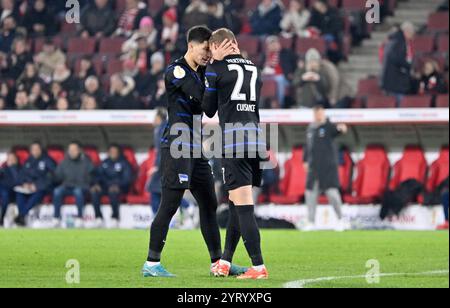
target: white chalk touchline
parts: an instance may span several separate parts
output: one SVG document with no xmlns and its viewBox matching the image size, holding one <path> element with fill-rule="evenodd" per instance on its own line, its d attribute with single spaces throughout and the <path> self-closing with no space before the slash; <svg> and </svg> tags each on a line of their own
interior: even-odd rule
<svg viewBox="0 0 450 308">
<path fill-rule="evenodd" d="M 344 280 L 349 279 L 356 279 L 365 278 L 369 275 L 358 275 L 356 276 L 345 276 L 327 277 L 323 277 L 312 279 L 307 279 L 289 282 L 283 285 L 284 288 L 304 288 L 308 285 L 326 281 Z M 407 276 L 423 276 L 440 275 L 449 274 L 449 270 L 438 270 L 436 271 L 431 271 L 416 273 L 382 273 L 378 275 L 370 275 L 369 274 L 370 278 L 384 277 Z"/>
</svg>

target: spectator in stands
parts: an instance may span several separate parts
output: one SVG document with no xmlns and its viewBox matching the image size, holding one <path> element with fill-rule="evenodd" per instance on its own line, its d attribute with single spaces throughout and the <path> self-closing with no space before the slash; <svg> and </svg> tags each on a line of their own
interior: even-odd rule
<svg viewBox="0 0 450 308">
<path fill-rule="evenodd" d="M 343 30 L 343 22 L 338 10 L 328 4 L 328 0 L 318 0 L 314 2 L 309 25 L 311 27 L 317 28 L 320 32 L 321 36 L 326 40 L 328 57 L 332 62 L 337 63 L 342 59 L 341 46 Z"/>
<path fill-rule="evenodd" d="M 6 99 L 4 97 L 0 96 L 0 110 L 6 110 L 8 106 L 6 105 L 8 105 Z"/>
<path fill-rule="evenodd" d="M 60 63 L 56 66 L 52 77 L 52 81 L 57 83 L 61 85 L 62 90 L 66 93 L 66 97 L 68 98 L 70 103 L 73 104 L 79 100 L 81 90 L 77 81 L 72 74 L 71 70 L 67 67 L 66 63 Z"/>
<path fill-rule="evenodd" d="M 147 6 L 146 2 L 139 0 L 126 0 L 126 6 L 125 10 L 119 18 L 118 23 L 118 27 L 116 31 L 116 35 L 122 36 L 129 37 L 133 34 L 133 31 L 139 28 L 140 23 L 142 19 L 149 15 L 147 10 Z"/>
<path fill-rule="evenodd" d="M 53 34 L 56 26 L 53 15 L 49 11 L 46 4 L 46 0 L 36 0 L 31 8 L 27 12 L 24 18 L 24 25 L 29 35 L 34 37 L 41 36 L 47 36 Z"/>
<path fill-rule="evenodd" d="M 81 15 L 81 33 L 82 37 L 88 37 L 92 36 L 97 38 L 108 37 L 113 34 L 116 28 L 116 17 L 114 12 L 109 4 L 109 0 L 95 0 L 93 4 L 88 4 L 82 12 Z"/>
<path fill-rule="evenodd" d="M 250 21 L 253 34 L 260 35 L 276 35 L 281 32 L 280 23 L 282 19 L 282 8 L 283 6 L 281 2 L 277 0 L 262 0 L 256 11 L 252 14 Z"/>
<path fill-rule="evenodd" d="M 20 173 L 19 180 L 19 186 L 14 190 L 17 192 L 16 197 L 19 210 L 19 215 L 15 218 L 15 223 L 20 226 L 25 226 L 25 218 L 31 209 L 40 204 L 45 196 L 51 188 L 52 184 L 53 176 L 56 166 L 55 162 L 46 154 L 42 146 L 39 142 L 33 142 L 30 147 L 30 156 L 25 163 Z"/>
<path fill-rule="evenodd" d="M 98 227 L 102 226 L 103 216 L 100 208 L 102 196 L 108 196 L 112 209 L 112 228 L 118 228 L 120 217 L 120 209 L 121 197 L 127 194 L 132 183 L 133 177 L 132 167 L 123 155 L 120 146 L 116 144 L 111 144 L 108 149 L 108 158 L 104 160 L 96 170 L 95 184 L 91 188 L 92 201 L 94 206 Z"/>
<path fill-rule="evenodd" d="M 127 57 L 131 57 L 132 55 L 137 53 L 138 47 L 138 40 L 144 39 L 147 49 L 153 52 L 157 51 L 158 45 L 158 31 L 155 26 L 152 18 L 147 16 L 143 18 L 140 22 L 139 30 L 134 33 L 129 40 L 124 43 L 122 47 L 122 53 L 130 55 Z"/>
<path fill-rule="evenodd" d="M 11 79 L 16 80 L 20 77 L 24 70 L 27 63 L 32 62 L 31 54 L 27 50 L 27 46 L 25 38 L 20 37 L 15 39 L 13 43 L 12 50 L 6 59 L 6 66 L 1 68 L 5 77 Z"/>
<path fill-rule="evenodd" d="M 88 55 L 84 55 L 80 60 L 79 69 L 77 75 L 76 73 L 76 77 L 82 86 L 85 82 L 88 77 L 92 76 L 96 76 L 96 71 L 93 64 L 92 57 Z"/>
<path fill-rule="evenodd" d="M 438 230 L 449 230 L 449 180 L 448 177 L 445 183 L 446 184 L 443 192 L 442 193 L 442 203 L 444 211 L 445 222 L 442 225 L 438 226 Z"/>
<path fill-rule="evenodd" d="M 57 168 L 55 172 L 55 181 L 60 184 L 53 192 L 53 202 L 55 210 L 54 215 L 54 226 L 58 228 L 61 224 L 61 207 L 64 202 L 64 198 L 68 196 L 74 196 L 76 200 L 76 204 L 78 212 L 74 227 L 79 228 L 83 227 L 83 210 L 85 206 L 85 198 L 92 183 L 92 178 L 94 170 L 95 169 L 90 159 L 84 155 L 80 142 L 71 142 L 68 147 L 67 154 L 65 158 Z"/>
<path fill-rule="evenodd" d="M 179 32 L 178 14 L 175 8 L 170 8 L 164 13 L 163 18 L 163 28 L 161 34 L 161 44 L 165 50 L 170 52 L 175 50 Z"/>
<path fill-rule="evenodd" d="M 194 26 L 203 24 L 207 25 L 209 21 L 208 6 L 204 0 L 192 0 L 188 7 L 186 9 L 184 13 L 183 21 L 183 25 L 184 29 L 189 29 Z"/>
<path fill-rule="evenodd" d="M 81 110 L 90 110 L 90 111 L 99 109 L 96 97 L 91 95 L 86 95 L 86 94 L 82 96 Z"/>
<path fill-rule="evenodd" d="M 54 72 L 57 66 L 66 62 L 66 57 L 64 53 L 60 49 L 56 47 L 52 39 L 46 39 L 44 43 L 42 52 L 41 52 L 35 56 L 35 62 L 39 68 L 39 76 L 48 83 L 50 82 Z"/>
<path fill-rule="evenodd" d="M 14 187 L 20 184 L 20 170 L 19 161 L 17 155 L 10 151 L 7 156 L 7 160 L 5 165 L 0 167 L 0 212 L 1 210 L 0 219 L 0 227 L 4 225 L 4 221 L 8 207 L 14 195 Z"/>
<path fill-rule="evenodd" d="M 68 111 L 70 109 L 70 105 L 68 99 L 64 97 L 59 97 L 56 102 L 55 109 L 58 111 Z"/>
<path fill-rule="evenodd" d="M 106 104 L 106 109 L 131 109 L 129 110 L 137 109 L 141 109 L 139 102 L 135 98 L 133 93 L 135 86 L 134 80 L 130 77 L 124 77 L 118 74 L 114 74 L 116 75 L 111 76 L 111 80 L 110 95 Z"/>
<path fill-rule="evenodd" d="M 165 78 L 161 77 L 157 80 L 157 86 L 152 96 L 151 109 L 157 108 L 160 107 L 167 107 L 167 93 L 164 79 Z"/>
<path fill-rule="evenodd" d="M 384 51 L 383 65 L 381 79 L 381 88 L 390 95 L 394 95 L 397 99 L 397 103 L 399 104 L 404 96 L 410 94 L 412 90 L 412 81 L 411 72 L 414 56 L 412 44 L 412 40 L 415 35 L 415 28 L 413 24 L 409 22 L 405 22 L 400 29 L 390 36 L 388 41 L 385 46 Z"/>
<path fill-rule="evenodd" d="M 16 83 L 17 87 L 17 88 L 22 89 L 28 92 L 30 91 L 33 85 L 37 82 L 43 81 L 39 78 L 37 69 L 33 62 L 30 62 L 26 64 L 25 69 L 21 76 L 18 79 Z"/>
<path fill-rule="evenodd" d="M 0 5 L 0 23 L 4 22 L 8 17 L 13 17 L 16 21 L 19 17 L 19 13 L 18 8 L 15 4 L 15 0 L 1 0 Z"/>
<path fill-rule="evenodd" d="M 99 109 L 103 108 L 106 102 L 106 96 L 103 90 L 101 89 L 100 84 L 98 77 L 94 76 L 89 76 L 86 80 L 84 84 L 84 95 L 89 95 L 95 97 L 95 99 L 98 105 Z"/>
<path fill-rule="evenodd" d="M 265 65 L 262 73 L 270 78 L 274 79 L 277 83 L 278 94 L 277 97 L 279 103 L 283 106 L 287 88 L 293 79 L 295 71 L 295 64 L 297 61 L 296 56 L 290 49 L 283 49 L 277 36 L 269 36 L 266 40 L 266 53 L 264 57 L 264 61 Z"/>
<path fill-rule="evenodd" d="M 308 9 L 305 7 L 304 0 L 291 0 L 289 6 L 289 10 L 285 13 L 281 22 L 280 26 L 283 32 L 283 35 L 287 37 L 291 37 L 295 36 L 302 37 L 308 36 L 306 29 L 308 27 L 311 15 Z"/>
<path fill-rule="evenodd" d="M 213 0 L 209 0 L 205 3 L 207 3 L 208 8 L 209 20 L 208 25 L 210 29 L 217 29 L 225 27 L 233 31 L 236 35 L 240 33 L 242 28 L 242 22 L 236 9 L 231 4 L 239 1 L 225 1 Z"/>
<path fill-rule="evenodd" d="M 10 16 L 6 18 L 0 23 L 0 57 L 3 53 L 3 57 L 11 51 L 11 48 L 15 39 L 16 35 L 16 22 L 14 18 Z"/>
<path fill-rule="evenodd" d="M 5 109 L 9 109 L 13 107 L 14 105 L 15 94 L 12 90 L 14 89 L 11 89 L 11 91 L 9 85 L 5 82 L 0 81 L 0 97 L 4 100 L 5 106 L 4 110 Z"/>
<path fill-rule="evenodd" d="M 32 87 L 30 91 L 28 99 L 30 105 L 34 106 L 35 109 L 40 110 L 45 110 L 49 108 L 51 103 L 52 103 L 51 99 L 49 95 L 42 87 L 43 87 L 41 83 L 39 82 L 35 82 Z"/>
<path fill-rule="evenodd" d="M 342 202 L 339 189 L 340 187 L 338 169 L 338 151 L 334 139 L 342 134 L 346 134 L 349 128 L 344 124 L 335 125 L 327 119 L 325 110 L 321 104 L 314 107 L 314 122 L 308 127 L 307 134 L 307 142 L 304 154 L 304 164 L 308 174 L 307 179 L 307 188 L 305 196 L 309 214 L 309 225 L 304 229 L 309 230 L 314 229 L 316 217 L 316 211 L 318 199 L 322 192 L 326 194 L 329 201 L 334 207 L 339 223 L 336 229 L 338 231 L 345 231 L 345 227 L 342 221 Z"/>
<path fill-rule="evenodd" d="M 20 91 L 17 91 L 15 99 L 15 109 L 18 110 L 35 110 L 36 108 L 32 103 L 31 105 L 27 92 L 23 90 L 18 90 Z"/>
<path fill-rule="evenodd" d="M 415 80 L 416 88 L 414 92 L 421 95 L 431 95 L 435 96 L 439 94 L 443 94 L 448 93 L 448 88 L 444 76 L 441 74 L 438 63 L 435 60 L 427 59 L 424 64 L 421 72 L 417 75 Z"/>
<path fill-rule="evenodd" d="M 299 66 L 295 74 L 293 85 L 296 90 L 296 105 L 305 108 L 311 108 L 319 104 L 321 104 L 328 107 L 330 104 L 328 96 L 331 90 L 331 82 L 321 65 L 321 58 L 320 54 L 317 50 L 313 49 L 306 54 L 305 63 L 299 62 Z"/>
</svg>

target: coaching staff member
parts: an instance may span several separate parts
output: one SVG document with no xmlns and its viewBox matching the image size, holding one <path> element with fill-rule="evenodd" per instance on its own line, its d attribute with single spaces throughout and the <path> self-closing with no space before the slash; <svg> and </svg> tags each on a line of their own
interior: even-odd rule
<svg viewBox="0 0 450 308">
<path fill-rule="evenodd" d="M 320 193 L 325 193 L 336 212 L 339 222 L 335 231 L 344 231 L 345 227 L 342 221 L 342 200 L 339 189 L 340 187 L 338 171 L 338 152 L 335 140 L 339 135 L 347 133 L 348 129 L 347 125 L 343 124 L 333 124 L 326 116 L 325 108 L 321 105 L 316 105 L 313 110 L 314 116 L 314 122 L 308 127 L 307 134 L 307 141 L 304 156 L 305 169 L 307 170 L 307 181 L 306 202 L 308 207 L 309 217 L 309 223 L 304 230 L 309 231 L 314 229 L 317 204 Z"/>
</svg>

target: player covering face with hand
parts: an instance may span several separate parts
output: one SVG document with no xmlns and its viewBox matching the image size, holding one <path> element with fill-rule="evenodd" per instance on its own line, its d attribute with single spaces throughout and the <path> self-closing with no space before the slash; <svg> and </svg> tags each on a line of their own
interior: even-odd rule
<svg viewBox="0 0 450 308">
<path fill-rule="evenodd" d="M 241 236 L 254 266 L 245 273 L 237 278 L 241 279 L 267 279 L 269 275 L 264 264 L 261 248 L 261 238 L 254 212 L 254 204 L 252 187 L 261 185 L 262 174 L 260 153 L 266 149 L 266 143 L 251 137 L 258 135 L 254 132 L 260 131 L 260 119 L 258 105 L 262 85 L 260 71 L 251 61 L 243 58 L 239 52 L 232 52 L 221 61 L 220 47 L 224 41 L 230 41 L 237 45 L 234 33 L 227 29 L 220 29 L 213 33 L 209 44 L 215 61 L 206 68 L 206 90 L 202 105 L 203 110 L 208 117 L 213 117 L 218 112 L 224 140 L 223 149 L 224 156 L 223 167 L 225 186 L 229 192 L 230 206 L 230 218 L 227 230 L 227 239 L 224 253 L 221 260 L 217 262 L 212 271 L 216 277 L 226 277 L 230 275 L 232 259 Z M 242 137 L 240 141 L 237 135 L 238 131 Z"/>
<path fill-rule="evenodd" d="M 206 159 L 200 158 L 193 158 L 193 152 L 201 147 L 201 141 L 196 141 L 193 135 L 201 136 L 201 132 L 194 133 L 194 121 L 201 121 L 202 112 L 201 105 L 205 89 L 204 83 L 205 73 L 205 67 L 211 58 L 209 43 L 211 32 L 207 27 L 199 26 L 188 31 L 188 51 L 184 57 L 177 60 L 167 68 L 165 76 L 165 83 L 168 95 L 168 122 L 161 140 L 161 171 L 162 197 L 161 204 L 151 227 L 151 231 L 148 258 L 143 268 L 143 277 L 175 277 L 161 265 L 161 254 L 165 245 L 171 220 L 176 213 L 186 190 L 190 190 L 199 205 L 201 230 L 210 255 L 212 264 L 216 263 L 221 257 L 222 253 L 220 233 L 216 213 L 218 205 L 211 167 Z M 232 44 L 223 44 L 216 51 L 216 57 L 223 57 L 232 50 Z M 171 154 L 181 146 L 183 154 L 186 148 L 188 153 L 179 158 Z M 248 270 L 233 265 L 232 273 L 238 275 Z"/>
</svg>

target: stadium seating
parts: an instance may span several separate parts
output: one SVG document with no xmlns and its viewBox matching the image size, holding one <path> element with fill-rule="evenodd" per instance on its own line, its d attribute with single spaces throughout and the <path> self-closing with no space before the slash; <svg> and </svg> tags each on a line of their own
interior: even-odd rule
<svg viewBox="0 0 450 308">
<path fill-rule="evenodd" d="M 51 159 L 52 158 L 57 164 L 59 164 L 63 161 L 65 156 L 65 152 L 63 148 L 60 146 L 56 145 L 52 145 L 47 148 L 47 153 Z"/>
<path fill-rule="evenodd" d="M 133 186 L 131 191 L 127 197 L 127 202 L 131 204 L 148 204 L 151 198 L 149 194 L 146 189 L 146 185 L 150 180 L 149 176 L 149 172 L 155 164 L 156 156 L 156 151 L 151 148 L 148 154 L 148 158 L 140 165 L 139 170 L 136 181 Z"/>
<path fill-rule="evenodd" d="M 261 102 L 263 102 L 267 99 L 273 99 L 277 97 L 277 84 L 274 80 L 270 79 L 266 79 L 265 81 L 264 79 L 264 87 L 262 87 L 261 92 Z"/>
<path fill-rule="evenodd" d="M 434 192 L 441 183 L 446 180 L 449 176 L 449 148 L 450 147 L 446 146 L 442 148 L 438 159 L 431 165 L 427 182 L 426 188 L 428 192 Z"/>
<path fill-rule="evenodd" d="M 431 96 L 406 96 L 402 101 L 400 105 L 401 108 L 430 108 L 432 103 L 432 99 Z"/>
<path fill-rule="evenodd" d="M 14 148 L 13 146 L 12 152 L 15 153 L 19 160 L 19 162 L 22 166 L 24 164 L 29 157 L 30 155 L 28 147 L 22 146 L 15 146 Z"/>
<path fill-rule="evenodd" d="M 353 184 L 353 191 L 352 195 L 345 195 L 344 198 L 345 202 L 351 204 L 368 204 L 380 201 L 387 187 L 389 178 L 390 168 L 390 163 L 386 151 L 383 146 L 375 145 L 367 146 L 363 159 L 357 164 L 357 177 Z"/>
<path fill-rule="evenodd" d="M 373 108 L 375 109 L 380 108 L 396 108 L 397 103 L 395 98 L 390 96 L 376 95 L 372 95 L 368 96 L 366 104 L 368 109 L 369 108 Z"/>
<path fill-rule="evenodd" d="M 363 79 L 359 81 L 358 85 L 357 96 L 376 95 L 382 95 L 382 91 L 379 84 L 379 80 L 376 78 L 371 78 Z"/>
<path fill-rule="evenodd" d="M 325 55 L 327 50 L 325 41 L 321 38 L 300 38 L 298 39 L 297 40 L 296 47 L 296 51 L 299 55 L 304 56 L 307 52 L 309 49 L 314 48 L 318 50 L 322 55 Z"/>
<path fill-rule="evenodd" d="M 271 201 L 276 204 L 295 204 L 299 202 L 304 196 L 306 188 L 306 172 L 303 163 L 303 147 L 293 148 L 292 158 L 287 161 L 284 166 L 285 173 L 284 177 L 280 182 L 280 195 L 275 194 L 270 197 Z"/>
<path fill-rule="evenodd" d="M 449 96 L 448 94 L 446 95 L 439 95 L 436 100 L 436 107 L 441 108 L 449 108 Z"/>
<path fill-rule="evenodd" d="M 406 147 L 404 151 L 403 156 L 395 165 L 393 169 L 393 175 L 392 179 L 390 183 L 390 189 L 394 190 L 402 183 L 408 180 L 416 180 L 421 183 L 425 184 L 426 177 L 427 171 L 427 163 L 423 149 L 419 146 L 412 145 Z"/>
<path fill-rule="evenodd" d="M 101 163 L 101 161 L 98 149 L 94 146 L 85 146 L 83 149 L 84 152 L 86 156 L 90 158 L 90 159 L 94 165 L 95 166 L 99 166 Z"/>
<path fill-rule="evenodd" d="M 413 41 L 413 47 L 415 52 L 418 53 L 432 53 L 435 49 L 435 37 L 431 35 L 424 35 L 420 36 L 417 36 Z"/>
<path fill-rule="evenodd" d="M 106 56 L 112 54 L 116 55 L 120 53 L 122 48 L 122 46 L 125 40 L 122 38 L 104 38 L 100 41 L 99 46 L 99 53 L 100 53 Z"/>
<path fill-rule="evenodd" d="M 67 45 L 67 50 L 68 54 L 86 55 L 90 55 L 94 53 L 95 53 L 96 45 L 96 40 L 92 38 L 86 38 L 88 39 L 83 38 L 75 37 L 73 38 L 69 38 Z"/>
<path fill-rule="evenodd" d="M 429 32 L 448 32 L 449 28 L 449 13 L 447 12 L 439 12 L 432 14 L 429 16 L 427 28 Z"/>
</svg>

